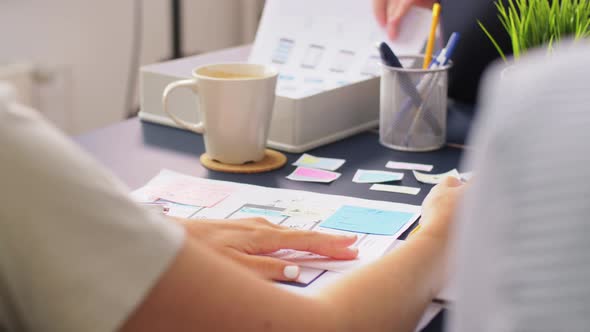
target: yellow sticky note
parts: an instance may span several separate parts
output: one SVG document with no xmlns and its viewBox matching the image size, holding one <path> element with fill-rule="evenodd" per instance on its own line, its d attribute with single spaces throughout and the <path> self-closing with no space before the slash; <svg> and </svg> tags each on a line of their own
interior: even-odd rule
<svg viewBox="0 0 590 332">
<path fill-rule="evenodd" d="M 319 159 L 316 157 L 308 155 L 304 155 L 300 161 L 301 162 L 307 164 L 313 164 L 319 162 Z"/>
</svg>

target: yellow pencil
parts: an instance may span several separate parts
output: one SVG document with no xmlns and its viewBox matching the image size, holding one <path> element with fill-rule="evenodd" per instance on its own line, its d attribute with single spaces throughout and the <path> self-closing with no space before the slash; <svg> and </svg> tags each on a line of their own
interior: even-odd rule
<svg viewBox="0 0 590 332">
<path fill-rule="evenodd" d="M 421 226 L 421 224 L 418 224 L 410 233 L 408 236 L 409 237 L 413 236 L 416 233 L 420 230 Z"/>
<path fill-rule="evenodd" d="M 426 49 L 423 65 L 423 69 L 427 69 L 432 59 L 433 50 L 434 46 L 436 30 L 438 24 L 440 13 L 441 8 L 439 3 L 434 3 L 432 11 L 432 20 L 428 39 Z"/>
</svg>

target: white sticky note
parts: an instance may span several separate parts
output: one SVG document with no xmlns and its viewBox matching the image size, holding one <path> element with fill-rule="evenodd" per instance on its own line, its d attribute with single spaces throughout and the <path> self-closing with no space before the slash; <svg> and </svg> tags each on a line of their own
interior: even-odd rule
<svg viewBox="0 0 590 332">
<path fill-rule="evenodd" d="M 412 195 L 416 195 L 420 192 L 420 188 L 411 187 L 403 186 L 390 185 L 378 184 L 373 184 L 370 188 L 370 190 L 381 191 L 397 193 L 407 194 Z"/>
<path fill-rule="evenodd" d="M 433 165 L 426 164 L 412 163 L 402 162 L 390 161 L 386 164 L 386 168 L 396 169 L 411 170 L 416 170 L 429 172 L 433 170 Z"/>
<path fill-rule="evenodd" d="M 422 173 L 415 171 L 413 171 L 414 176 L 416 180 L 422 183 L 431 184 L 437 184 L 441 182 L 445 177 L 452 177 L 456 178 L 460 180 L 460 176 L 458 171 L 455 169 L 452 170 L 441 174 L 428 174 Z"/>
<path fill-rule="evenodd" d="M 328 158 L 318 157 L 307 154 L 303 154 L 297 161 L 291 165 L 298 166 L 309 167 L 313 168 L 329 170 L 330 171 L 334 171 L 341 167 L 345 163 L 345 159 Z"/>
<path fill-rule="evenodd" d="M 398 181 L 403 179 L 404 175 L 403 173 L 375 170 L 367 170 L 359 169 L 355 174 L 352 181 L 356 183 L 380 183 L 385 182 Z"/>
<path fill-rule="evenodd" d="M 473 172 L 463 172 L 465 173 L 460 173 L 461 180 L 466 182 L 470 180 L 472 178 L 473 174 Z"/>
</svg>

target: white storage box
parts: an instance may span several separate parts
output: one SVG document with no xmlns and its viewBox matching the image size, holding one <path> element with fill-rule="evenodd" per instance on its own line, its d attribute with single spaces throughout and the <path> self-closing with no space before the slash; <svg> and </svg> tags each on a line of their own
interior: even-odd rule
<svg viewBox="0 0 590 332">
<path fill-rule="evenodd" d="M 375 21 L 372 14 L 372 7 L 369 1 L 347 0 L 266 0 L 265 6 L 253 48 L 245 47 L 143 67 L 141 71 L 141 119 L 173 125 L 172 121 L 162 112 L 161 99 L 164 88 L 170 82 L 191 77 L 192 69 L 201 65 L 224 62 L 244 62 L 273 64 L 279 68 L 280 74 L 277 85 L 277 94 L 269 136 L 268 146 L 288 152 L 302 152 L 358 133 L 378 125 L 379 113 L 379 55 L 374 46 L 376 41 L 387 40 L 385 32 Z M 413 8 L 405 17 L 400 36 L 390 45 L 400 54 L 416 54 L 421 49 L 427 36 L 431 14 L 428 10 Z M 174 93 L 170 98 L 170 107 L 185 120 L 197 122 L 197 102 L 192 92 L 187 90 Z"/>
<path fill-rule="evenodd" d="M 379 77 L 366 80 L 303 98 L 293 98 L 277 96 L 271 126 L 268 143 L 269 147 L 288 152 L 299 153 L 364 131 L 378 125 L 379 111 Z M 141 67 L 140 77 L 141 109 L 139 116 L 143 120 L 177 127 L 175 123 L 163 112 L 161 98 L 166 85 L 176 80 L 190 78 L 193 68 L 206 64 L 225 62 L 245 62 L 248 56 L 250 47 L 247 46 Z M 170 106 L 179 117 L 192 122 L 198 122 L 197 100 L 194 94 L 187 90 L 179 89 L 170 98 Z"/>
</svg>

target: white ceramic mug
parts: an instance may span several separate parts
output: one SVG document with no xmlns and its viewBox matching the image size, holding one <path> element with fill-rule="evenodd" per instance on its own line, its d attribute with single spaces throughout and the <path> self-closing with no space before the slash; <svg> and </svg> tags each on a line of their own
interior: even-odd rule
<svg viewBox="0 0 590 332">
<path fill-rule="evenodd" d="M 264 158 L 267 139 L 273 110 L 278 72 L 274 67 L 265 65 L 242 63 L 233 63 L 229 64 L 217 64 L 201 66 L 193 70 L 193 78 L 170 83 L 165 89 L 163 95 L 163 105 L 165 113 L 177 124 L 183 128 L 204 135 L 205 149 L 210 158 L 226 164 L 242 164 L 248 162 L 258 161 Z M 184 121 L 173 114 L 168 107 L 168 99 L 171 91 L 179 87 L 187 87 L 199 96 L 198 110 L 201 116 L 201 122 L 195 124 Z"/>
</svg>

